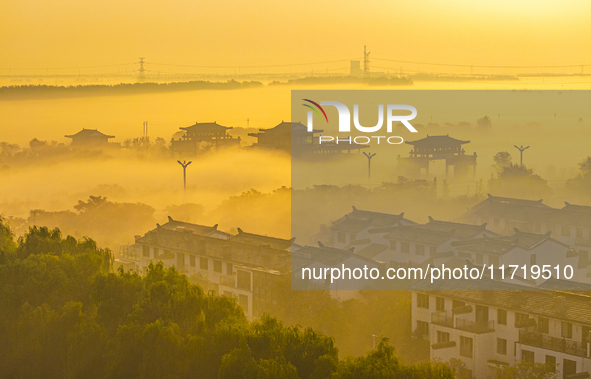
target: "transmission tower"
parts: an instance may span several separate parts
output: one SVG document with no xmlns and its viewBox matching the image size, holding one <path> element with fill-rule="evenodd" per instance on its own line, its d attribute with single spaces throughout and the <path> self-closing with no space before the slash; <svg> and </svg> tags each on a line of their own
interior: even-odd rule
<svg viewBox="0 0 591 379">
<path fill-rule="evenodd" d="M 369 57 L 370 53 L 366 51 L 366 45 L 364 45 L 364 65 L 363 69 L 366 75 L 368 75 L 370 71 L 370 64 Z"/>
<path fill-rule="evenodd" d="M 145 74 L 146 70 L 144 67 L 144 57 L 140 57 L 139 59 L 140 59 L 139 63 L 140 67 L 139 67 L 137 80 L 140 82 L 143 82 L 146 78 Z"/>
</svg>

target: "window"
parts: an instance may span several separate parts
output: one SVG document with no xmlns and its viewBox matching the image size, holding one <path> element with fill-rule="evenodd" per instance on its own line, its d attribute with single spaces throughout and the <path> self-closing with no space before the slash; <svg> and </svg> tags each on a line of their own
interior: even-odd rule
<svg viewBox="0 0 591 379">
<path fill-rule="evenodd" d="M 153 248 L 153 257 L 156 259 L 160 258 L 159 257 L 159 249 L 157 248 Z"/>
<path fill-rule="evenodd" d="M 150 250 L 148 246 L 144 245 L 142 247 L 142 255 L 145 257 L 150 257 Z"/>
<path fill-rule="evenodd" d="M 251 277 L 249 272 L 241 270 L 237 270 L 237 287 L 241 289 L 250 290 L 251 288 Z"/>
<path fill-rule="evenodd" d="M 502 355 L 506 355 L 507 353 L 507 340 L 505 339 L 497 338 L 497 353 Z"/>
<path fill-rule="evenodd" d="M 232 275 L 233 273 L 233 267 L 232 263 L 227 263 L 226 266 L 226 274 L 228 275 Z"/>
<path fill-rule="evenodd" d="M 493 266 L 498 267 L 499 265 L 499 257 L 495 255 L 491 255 L 490 257 L 489 255 L 489 264 Z"/>
<path fill-rule="evenodd" d="M 460 336 L 460 355 L 462 356 L 471 358 L 473 355 L 473 339 L 468 337 Z"/>
<path fill-rule="evenodd" d="M 247 313 L 249 308 L 248 305 L 248 296 L 246 295 L 240 294 L 239 297 L 239 305 L 244 309 L 245 313 Z"/>
<path fill-rule="evenodd" d="M 534 233 L 541 233 L 541 223 L 534 223 Z"/>
<path fill-rule="evenodd" d="M 417 307 L 422 308 L 429 309 L 429 296 L 425 294 L 419 293 L 417 293 Z"/>
<path fill-rule="evenodd" d="M 200 268 L 204 270 L 208 270 L 208 258 L 204 257 L 200 257 Z"/>
<path fill-rule="evenodd" d="M 576 238 L 583 238 L 583 229 L 581 228 L 576 228 Z"/>
<path fill-rule="evenodd" d="M 356 235 L 354 234 L 350 234 L 350 243 L 356 240 Z"/>
<path fill-rule="evenodd" d="M 345 233 L 341 232 L 338 232 L 337 235 L 337 241 L 340 243 L 346 243 L 346 237 Z"/>
<path fill-rule="evenodd" d="M 554 356 L 546 355 L 545 362 L 546 366 L 547 366 L 549 371 L 551 372 L 555 372 L 556 370 L 556 357 Z"/>
<path fill-rule="evenodd" d="M 499 218 L 495 218 L 494 217 L 493 222 L 494 227 L 500 227 L 500 220 Z"/>
<path fill-rule="evenodd" d="M 410 253 L 410 243 L 408 242 L 401 242 L 401 252 L 404 253 Z"/>
<path fill-rule="evenodd" d="M 475 263 L 480 265 L 483 264 L 483 255 L 478 253 L 475 256 Z"/>
<path fill-rule="evenodd" d="M 446 332 L 438 331 L 437 332 L 437 343 L 444 343 L 449 342 L 450 338 L 450 334 Z"/>
<path fill-rule="evenodd" d="M 397 242 L 393 240 L 390 240 L 390 249 L 393 250 L 397 250 Z"/>
<path fill-rule="evenodd" d="M 549 320 L 546 318 L 542 317 L 538 317 L 537 331 L 541 333 L 548 334 L 549 332 Z"/>
<path fill-rule="evenodd" d="M 571 235 L 571 228 L 568 226 L 562 226 L 561 229 L 561 235 L 565 237 L 570 237 Z"/>
<path fill-rule="evenodd" d="M 195 265 L 196 261 L 195 256 L 191 255 L 190 257 L 189 255 L 189 261 L 191 262 L 189 262 L 191 267 L 195 267 Z"/>
<path fill-rule="evenodd" d="M 436 310 L 440 312 L 444 312 L 445 310 L 445 299 L 441 297 L 436 297 Z"/>
<path fill-rule="evenodd" d="M 577 373 L 576 365 L 576 361 L 571 360 L 567 359 L 563 359 L 563 364 L 562 368 L 563 378 L 566 378 Z"/>
<path fill-rule="evenodd" d="M 489 308 L 485 306 L 477 305 L 476 306 L 475 312 L 476 322 L 479 323 L 488 323 L 489 319 Z"/>
<path fill-rule="evenodd" d="M 522 351 L 522 360 L 526 362 L 530 362 L 533 363 L 535 358 L 535 355 L 533 351 L 523 350 Z"/>
<path fill-rule="evenodd" d="M 532 254 L 531 256 L 530 254 L 530 265 L 536 265 L 536 254 Z"/>
<path fill-rule="evenodd" d="M 561 337 L 566 338 L 572 339 L 572 323 L 563 321 L 561 325 Z"/>
<path fill-rule="evenodd" d="M 213 264 L 213 268 L 214 272 L 221 273 L 222 273 L 222 261 L 218 260 L 214 260 Z"/>
<path fill-rule="evenodd" d="M 417 320 L 417 330 L 420 334 L 424 336 L 429 334 L 429 323 L 427 322 Z"/>
<path fill-rule="evenodd" d="M 503 309 L 498 309 L 497 312 L 497 324 L 503 325 L 507 325 L 507 311 Z"/>
<path fill-rule="evenodd" d="M 529 315 L 517 312 L 515 314 L 515 327 L 519 327 L 520 323 L 525 321 L 529 319 Z"/>
<path fill-rule="evenodd" d="M 434 257 L 432 256 L 436 255 L 437 251 L 437 247 L 434 246 L 430 246 L 430 257 Z"/>
<path fill-rule="evenodd" d="M 415 251 L 416 255 L 418 255 L 423 256 L 425 253 L 425 246 L 421 244 L 416 244 L 415 247 Z"/>
</svg>

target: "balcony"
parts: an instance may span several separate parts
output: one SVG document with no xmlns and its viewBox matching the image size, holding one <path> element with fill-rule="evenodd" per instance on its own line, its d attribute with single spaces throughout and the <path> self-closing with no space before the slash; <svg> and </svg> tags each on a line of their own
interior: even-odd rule
<svg viewBox="0 0 591 379">
<path fill-rule="evenodd" d="M 456 329 L 458 329 L 469 332 L 479 334 L 490 333 L 495 331 L 494 326 L 494 321 L 480 322 L 468 320 L 457 318 L 456 321 Z"/>
<path fill-rule="evenodd" d="M 552 337 L 548 335 L 537 332 L 531 332 L 523 330 L 519 330 L 519 343 L 526 345 L 564 353 L 581 357 L 588 357 L 586 344 L 564 338 Z"/>
<path fill-rule="evenodd" d="M 452 328 L 454 328 L 454 320 L 453 316 L 448 316 L 446 313 L 442 312 L 433 312 L 431 315 L 431 323 L 437 325 Z"/>
<path fill-rule="evenodd" d="M 235 280 L 235 276 L 233 275 L 221 275 L 220 278 L 220 285 L 232 288 L 235 288 L 236 286 Z"/>
<path fill-rule="evenodd" d="M 454 321 L 454 316 L 449 316 L 443 312 L 435 312 L 431 314 L 431 323 L 437 325 L 460 330 L 466 331 L 472 333 L 481 334 L 494 332 L 494 321 L 482 322 L 467 320 L 461 318 L 457 318 L 456 317 Z"/>
</svg>

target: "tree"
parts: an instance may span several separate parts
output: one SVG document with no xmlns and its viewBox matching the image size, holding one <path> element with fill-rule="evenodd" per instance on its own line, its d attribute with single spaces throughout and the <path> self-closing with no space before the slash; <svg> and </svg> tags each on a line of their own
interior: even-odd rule
<svg viewBox="0 0 591 379">
<path fill-rule="evenodd" d="M 507 366 L 497 369 L 497 379 L 554 379 L 558 378 L 556 371 L 556 364 L 532 362 L 522 360 L 517 362 L 514 366 Z"/>
<path fill-rule="evenodd" d="M 576 177 L 568 180 L 565 185 L 566 190 L 572 195 L 576 196 L 580 196 L 589 197 L 591 192 L 591 155 L 578 164 L 579 168 L 579 171 Z"/>
<path fill-rule="evenodd" d="M 485 116 L 477 120 L 477 125 L 479 128 L 486 129 L 490 129 L 492 126 L 492 122 L 489 116 Z"/>
<path fill-rule="evenodd" d="M 511 166 L 512 162 L 512 158 L 509 152 L 505 151 L 503 152 L 499 152 L 493 156 L 493 160 L 496 164 L 494 166 L 497 172 L 497 173 L 501 173 L 505 167 L 507 167 Z"/>
</svg>

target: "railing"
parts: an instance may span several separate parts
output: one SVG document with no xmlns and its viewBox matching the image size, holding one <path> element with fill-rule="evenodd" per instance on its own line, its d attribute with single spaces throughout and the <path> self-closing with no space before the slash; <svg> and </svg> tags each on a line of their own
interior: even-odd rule
<svg viewBox="0 0 591 379">
<path fill-rule="evenodd" d="M 139 261 L 139 255 L 133 247 L 133 245 L 123 245 L 121 246 L 120 247 L 119 254 L 116 258 L 123 258 L 130 259 L 135 261 Z"/>
<path fill-rule="evenodd" d="M 442 312 L 433 312 L 431 315 L 431 323 L 433 324 L 447 327 L 452 328 L 454 327 L 454 320 L 453 316 L 448 316 L 446 313 Z"/>
<path fill-rule="evenodd" d="M 236 287 L 235 276 L 231 275 L 221 275 L 220 278 L 220 285 L 228 287 L 234 288 Z"/>
<path fill-rule="evenodd" d="M 519 343 L 527 345 L 546 349 L 582 357 L 587 357 L 587 348 L 586 344 L 564 338 L 553 337 L 548 335 L 537 332 L 531 332 L 523 330 L 519 330 Z"/>
<path fill-rule="evenodd" d="M 494 332 L 494 328 L 495 326 L 494 321 L 483 322 L 479 322 L 457 318 L 456 317 L 454 321 L 454 316 L 450 316 L 443 312 L 433 312 L 431 315 L 431 323 L 437 325 L 461 330 L 479 334 L 486 333 Z"/>
<path fill-rule="evenodd" d="M 456 329 L 458 329 L 478 334 L 494 332 L 494 328 L 495 326 L 494 321 L 480 322 L 468 320 L 457 318 L 456 321 Z"/>
</svg>

